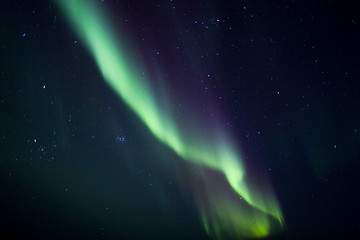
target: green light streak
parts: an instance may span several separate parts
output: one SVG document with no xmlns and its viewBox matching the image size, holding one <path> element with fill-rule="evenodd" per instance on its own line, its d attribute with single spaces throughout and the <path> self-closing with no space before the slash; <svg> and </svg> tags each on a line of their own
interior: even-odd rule
<svg viewBox="0 0 360 240">
<path fill-rule="evenodd" d="M 274 195 L 269 191 L 260 191 L 253 188 L 245 180 L 245 169 L 241 163 L 241 159 L 228 137 L 212 142 L 201 136 L 189 137 L 189 129 L 183 129 L 179 131 L 178 126 L 171 116 L 161 111 L 161 106 L 152 95 L 147 83 L 137 74 L 140 64 L 136 64 L 125 48 L 120 48 L 125 45 L 114 33 L 114 29 L 106 18 L 105 12 L 100 9 L 104 7 L 97 4 L 93 1 L 70 0 L 58 0 L 57 2 L 71 25 L 82 39 L 93 56 L 105 80 L 126 104 L 131 108 L 158 139 L 172 149 L 181 157 L 190 162 L 204 166 L 222 173 L 235 192 L 246 201 L 247 207 L 241 207 L 234 201 L 229 202 L 226 197 L 217 196 L 210 192 L 208 193 L 210 210 L 205 210 L 199 207 L 200 216 L 207 232 L 221 239 L 224 231 L 227 235 L 258 237 L 267 236 L 271 232 L 270 220 L 275 219 L 283 226 L 282 214 Z M 255 222 L 249 222 L 249 218 L 256 218 Z"/>
</svg>

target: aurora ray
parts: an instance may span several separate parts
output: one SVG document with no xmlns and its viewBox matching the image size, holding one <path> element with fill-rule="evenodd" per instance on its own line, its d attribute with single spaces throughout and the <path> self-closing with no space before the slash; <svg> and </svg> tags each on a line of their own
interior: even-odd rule
<svg viewBox="0 0 360 240">
<path fill-rule="evenodd" d="M 155 137 L 174 151 L 184 160 L 222 174 L 227 183 L 231 188 L 235 197 L 228 193 L 221 195 L 221 188 L 214 187 L 208 181 L 207 173 L 201 176 L 204 187 L 203 192 L 206 204 L 199 203 L 199 214 L 206 230 L 210 234 L 220 238 L 223 234 L 238 237 L 260 237 L 267 236 L 272 230 L 272 222 L 276 221 L 279 226 L 283 226 L 283 217 L 277 201 L 272 191 L 264 188 L 260 189 L 249 182 L 241 156 L 232 143 L 230 136 L 219 129 L 211 137 L 222 136 L 211 140 L 207 137 L 194 135 L 189 128 L 179 125 L 169 113 L 165 113 L 161 104 L 154 96 L 149 85 L 150 79 L 141 79 L 136 72 L 144 72 L 143 68 L 127 50 L 131 46 L 124 41 L 124 37 L 119 38 L 107 17 L 105 11 L 93 1 L 71 0 L 59 0 L 57 2 L 72 27 L 85 44 L 95 60 L 106 82 L 118 95 L 136 114 L 149 129 Z M 246 204 L 239 204 L 239 198 L 245 200 Z M 189 123 L 196 123 L 196 119 L 189 119 Z"/>
</svg>

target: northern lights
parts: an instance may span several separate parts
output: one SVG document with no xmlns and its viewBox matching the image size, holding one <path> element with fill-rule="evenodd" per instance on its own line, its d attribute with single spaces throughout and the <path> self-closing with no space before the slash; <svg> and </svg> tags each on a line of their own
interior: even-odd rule
<svg viewBox="0 0 360 240">
<path fill-rule="evenodd" d="M 107 19 L 106 14 L 94 1 L 84 1 L 62 0 L 57 2 L 68 19 L 69 23 L 81 38 L 93 56 L 106 82 L 118 95 L 138 116 L 153 134 L 157 138 L 169 147 L 185 160 L 222 173 L 233 190 L 237 193 L 237 197 L 230 194 L 220 195 L 221 188 L 217 189 L 208 183 L 207 174 L 203 175 L 204 192 L 206 204 L 199 200 L 198 205 L 200 217 L 208 234 L 221 238 L 225 236 L 240 237 L 264 237 L 270 234 L 272 230 L 271 222 L 275 219 L 280 226 L 285 223 L 278 203 L 272 191 L 268 189 L 265 182 L 261 188 L 253 186 L 246 176 L 247 173 L 237 147 L 232 145 L 231 137 L 219 128 L 205 136 L 195 136 L 187 129 L 183 127 L 179 128 L 179 125 L 169 112 L 164 111 L 164 107 L 153 95 L 149 83 L 151 79 L 142 80 L 137 72 L 144 72 L 143 67 L 136 62 L 136 57 L 129 53 L 130 48 L 124 39 L 119 39 L 115 33 L 116 31 Z M 196 122 L 196 119 L 189 119 L 189 122 Z M 217 139 L 207 140 L 211 136 L 213 139 L 216 135 Z M 247 204 L 242 203 L 239 198 L 243 199 Z"/>
<path fill-rule="evenodd" d="M 0 10 L 0 239 L 72 239 L 177 240 L 251 239 L 278 240 L 360 239 L 359 217 L 360 187 L 360 34 L 359 3 L 353 0 L 279 1 L 95 0 L 3 0 Z"/>
</svg>

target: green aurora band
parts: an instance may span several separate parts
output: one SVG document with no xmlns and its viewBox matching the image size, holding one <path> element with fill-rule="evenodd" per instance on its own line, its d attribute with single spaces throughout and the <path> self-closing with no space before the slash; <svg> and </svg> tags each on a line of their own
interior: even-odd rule
<svg viewBox="0 0 360 240">
<path fill-rule="evenodd" d="M 120 48 L 125 45 L 117 35 L 116 30 L 106 18 L 106 13 L 100 5 L 94 1 L 72 0 L 57 0 L 58 5 L 75 31 L 85 44 L 94 58 L 106 82 L 136 114 L 150 130 L 154 136 L 174 151 L 182 158 L 189 162 L 221 173 L 233 190 L 236 198 L 221 195 L 213 192 L 214 188 L 205 183 L 207 179 L 203 177 L 204 190 L 207 196 L 206 204 L 197 203 L 200 217 L 208 234 L 218 238 L 225 236 L 230 236 L 238 238 L 247 237 L 263 237 L 269 235 L 275 226 L 280 229 L 284 223 L 281 211 L 275 196 L 269 188 L 262 187 L 262 191 L 246 181 L 245 174 L 245 169 L 240 156 L 232 145 L 229 137 L 224 134 L 217 135 L 216 140 L 198 136 L 193 136 L 190 129 L 180 129 L 170 114 L 165 114 L 160 110 L 164 108 L 153 96 L 148 81 L 139 76 L 137 69 L 142 69 L 131 56 L 135 55 L 127 52 L 129 48 Z"/>
</svg>

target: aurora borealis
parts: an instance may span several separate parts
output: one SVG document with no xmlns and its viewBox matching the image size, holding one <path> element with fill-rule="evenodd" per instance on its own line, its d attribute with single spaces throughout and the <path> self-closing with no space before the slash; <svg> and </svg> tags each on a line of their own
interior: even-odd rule
<svg viewBox="0 0 360 240">
<path fill-rule="evenodd" d="M 48 239 L 356 239 L 360 236 L 358 219 L 360 150 L 359 48 L 358 12 L 355 2 L 329 1 L 310 2 L 290 1 L 189 1 L 167 0 L 161 1 L 123 0 L 44 0 L 12 1 L 2 2 L 0 9 L 0 175 L 0 221 L 1 237 Z"/>
<path fill-rule="evenodd" d="M 126 63 L 131 57 L 124 53 L 125 46 L 120 47 L 112 33 L 115 31 L 105 24 L 103 13 L 95 10 L 100 8 L 91 2 L 75 1 L 58 1 L 70 19 L 70 24 L 75 26 L 77 32 L 87 44 L 107 82 L 143 121 L 155 136 L 172 149 L 185 160 L 222 172 L 233 189 L 241 197 L 252 207 L 261 211 L 248 210 L 249 206 L 242 206 L 234 200 L 222 203 L 223 197 L 210 192 L 207 197 L 211 203 L 209 211 L 214 214 L 203 213 L 202 216 L 208 232 L 215 231 L 217 236 L 221 238 L 220 231 L 230 235 L 252 237 L 263 237 L 268 235 L 270 231 L 269 215 L 277 219 L 283 225 L 282 213 L 271 191 L 267 195 L 261 194 L 261 190 L 253 189 L 246 183 L 245 177 L 246 173 L 240 158 L 229 145 L 229 141 L 225 136 L 216 141 L 214 146 L 206 142 L 204 137 L 196 136 L 194 140 L 187 136 L 188 129 L 178 129 L 175 119 L 159 109 L 165 109 L 157 103 L 150 91 L 135 73 L 140 71 L 131 68 L 132 64 Z M 250 222 L 251 218 L 256 218 L 256 222 Z M 203 183 L 207 185 L 206 178 Z"/>
</svg>

